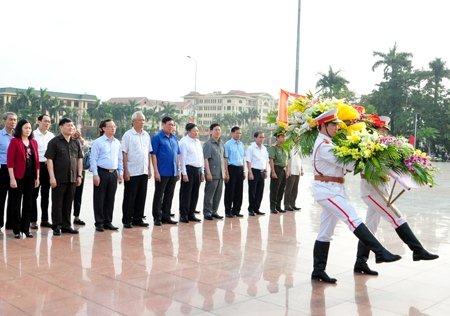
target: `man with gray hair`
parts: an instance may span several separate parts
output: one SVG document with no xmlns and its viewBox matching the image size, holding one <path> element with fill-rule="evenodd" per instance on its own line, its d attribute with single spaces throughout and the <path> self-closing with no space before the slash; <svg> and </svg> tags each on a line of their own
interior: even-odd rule
<svg viewBox="0 0 450 316">
<path fill-rule="evenodd" d="M 125 133 L 122 138 L 123 167 L 124 189 L 124 198 L 122 206 L 123 215 L 122 222 L 125 228 L 132 228 L 133 226 L 148 227 L 150 224 L 143 222 L 145 204 L 147 192 L 148 179 L 152 177 L 151 168 L 151 156 L 152 148 L 150 135 L 144 130 L 145 120 L 145 116 L 140 110 L 132 114 L 132 128 Z"/>
<path fill-rule="evenodd" d="M 10 202 L 10 195 L 8 194 L 9 190 L 10 186 L 10 179 L 7 166 L 7 152 L 10 142 L 13 137 L 14 129 L 17 124 L 17 115 L 12 112 L 6 112 L 3 116 L 4 124 L 4 128 L 0 130 L 0 162 L 1 166 L 0 173 L 0 229 L 4 224 L 4 208 L 6 200 L 7 195 L 8 195 L 7 218 L 6 229 L 10 229 L 11 222 L 10 217 L 11 213 L 10 209 L 14 206 Z"/>
</svg>

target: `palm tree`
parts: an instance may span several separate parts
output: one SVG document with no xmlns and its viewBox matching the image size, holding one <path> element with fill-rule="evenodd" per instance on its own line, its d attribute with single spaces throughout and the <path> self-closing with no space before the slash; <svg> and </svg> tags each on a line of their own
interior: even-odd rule
<svg viewBox="0 0 450 316">
<path fill-rule="evenodd" d="M 427 79 L 426 77 L 427 83 L 425 88 L 432 90 L 433 98 L 435 100 L 437 100 L 441 91 L 446 88 L 442 84 L 443 79 L 450 79 L 450 69 L 446 68 L 446 63 L 439 58 L 437 58 L 432 61 L 429 64 L 430 71 L 426 71 Z"/>
<path fill-rule="evenodd" d="M 316 88 L 320 88 L 318 92 L 321 92 L 323 96 L 329 98 L 333 97 L 338 98 L 346 98 L 350 97 L 352 93 L 351 93 L 346 85 L 350 82 L 344 78 L 344 77 L 340 75 L 341 71 L 342 70 L 334 71 L 330 65 L 329 69 L 327 74 L 319 73 L 320 77 L 316 84 Z"/>
<path fill-rule="evenodd" d="M 163 103 L 162 108 L 158 113 L 158 115 L 162 118 L 166 116 L 172 117 L 175 121 L 178 121 L 180 116 L 180 111 L 176 105 L 169 103 Z"/>
<path fill-rule="evenodd" d="M 397 75 L 400 72 L 404 70 L 410 70 L 412 66 L 410 58 L 412 58 L 412 54 L 404 52 L 397 52 L 397 44 L 395 43 L 393 47 L 389 51 L 388 53 L 376 52 L 378 51 L 373 52 L 373 56 L 380 58 L 372 65 L 372 71 L 375 71 L 379 66 L 384 66 L 383 71 L 383 76 L 385 80 Z"/>
</svg>

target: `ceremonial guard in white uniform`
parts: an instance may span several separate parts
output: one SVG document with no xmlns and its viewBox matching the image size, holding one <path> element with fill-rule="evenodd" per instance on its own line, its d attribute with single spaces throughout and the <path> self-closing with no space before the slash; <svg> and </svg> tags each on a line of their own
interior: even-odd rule
<svg viewBox="0 0 450 316">
<path fill-rule="evenodd" d="M 319 130 L 319 134 L 316 140 L 313 151 L 313 163 L 314 175 L 313 190 L 315 201 L 321 205 L 323 209 L 321 216 L 321 222 L 319 232 L 314 247 L 314 268 L 311 279 L 331 283 L 335 283 L 336 279 L 329 277 L 325 271 L 330 243 L 336 225 L 339 220 L 343 221 L 356 236 L 365 245 L 376 254 L 376 263 L 398 261 L 401 257 L 393 254 L 386 250 L 373 235 L 358 216 L 354 208 L 348 201 L 344 185 L 344 175 L 348 172 L 352 171 L 353 165 L 345 165 L 337 161 L 333 153 L 333 148 L 332 137 L 337 133 L 339 121 L 336 115 L 336 109 L 325 112 L 315 119 Z"/>
<path fill-rule="evenodd" d="M 381 217 L 388 221 L 394 228 L 400 238 L 413 252 L 413 261 L 438 259 L 438 255 L 432 254 L 425 250 L 414 234 L 406 221 L 406 219 L 396 212 L 393 211 L 393 206 L 388 207 L 386 202 L 380 195 L 380 193 L 387 197 L 390 193 L 391 189 L 388 181 L 378 185 L 376 190 L 362 175 L 361 184 L 361 197 L 367 206 L 366 224 L 372 233 L 376 233 Z M 358 244 L 356 261 L 353 272 L 358 273 L 372 275 L 378 275 L 378 272 L 372 270 L 368 267 L 367 262 L 369 255 L 369 249 L 360 241 Z M 380 120 L 384 123 L 384 127 L 378 129 L 379 133 L 388 135 L 389 129 L 390 118 L 385 116 L 380 116 Z"/>
</svg>

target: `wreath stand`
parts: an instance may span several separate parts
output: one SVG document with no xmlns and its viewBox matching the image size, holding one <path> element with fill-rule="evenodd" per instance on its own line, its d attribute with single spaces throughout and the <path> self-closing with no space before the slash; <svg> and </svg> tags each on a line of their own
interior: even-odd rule
<svg viewBox="0 0 450 316">
<path fill-rule="evenodd" d="M 409 175 L 405 174 L 400 175 L 392 171 L 389 174 L 394 181 L 392 186 L 390 190 L 389 197 L 385 196 L 385 195 L 376 185 L 371 185 L 381 198 L 386 202 L 386 206 L 394 212 L 396 216 L 400 217 L 402 216 L 400 212 L 393 203 L 406 191 L 420 187 Z M 398 182 L 401 190 L 395 193 L 395 189 Z"/>
</svg>

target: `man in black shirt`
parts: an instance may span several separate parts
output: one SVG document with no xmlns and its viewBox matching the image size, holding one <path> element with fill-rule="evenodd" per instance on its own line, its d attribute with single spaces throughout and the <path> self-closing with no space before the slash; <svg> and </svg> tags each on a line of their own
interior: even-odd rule
<svg viewBox="0 0 450 316">
<path fill-rule="evenodd" d="M 82 163 L 83 153 L 79 142 L 71 138 L 75 130 L 75 126 L 69 118 L 64 118 L 59 121 L 60 134 L 51 140 L 48 144 L 47 150 L 45 154 L 52 190 L 52 209 L 53 233 L 57 236 L 63 233 L 78 234 L 77 230 L 72 229 L 71 224 L 71 207 L 74 196 L 75 188 L 81 184 L 83 167 Z"/>
</svg>

